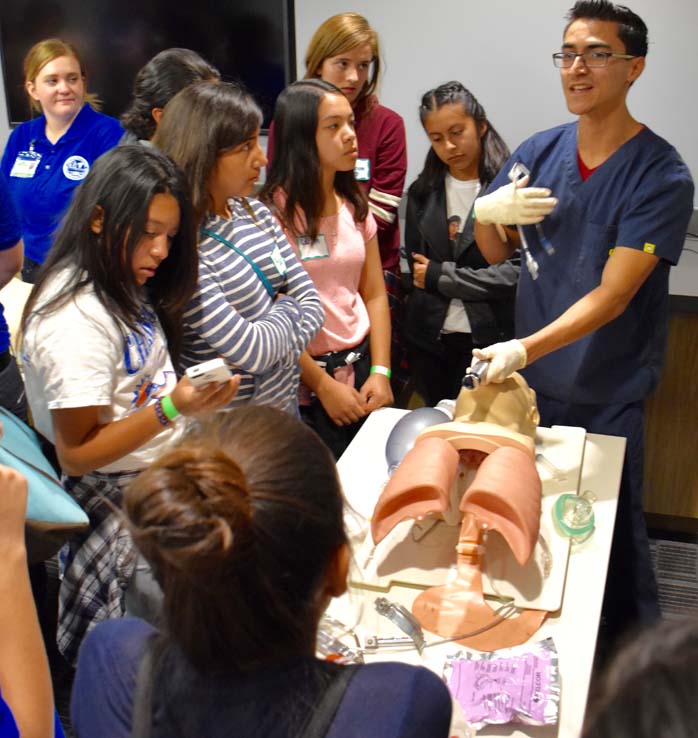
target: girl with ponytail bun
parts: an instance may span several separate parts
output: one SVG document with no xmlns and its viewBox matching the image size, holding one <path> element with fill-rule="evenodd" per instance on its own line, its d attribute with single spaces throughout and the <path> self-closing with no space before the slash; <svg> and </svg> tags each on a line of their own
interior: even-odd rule
<svg viewBox="0 0 698 738">
<path fill-rule="evenodd" d="M 345 667 L 315 658 L 315 642 L 320 618 L 331 598 L 345 593 L 350 553 L 343 524 L 343 498 L 332 455 L 317 435 L 291 415 L 269 407 L 249 406 L 218 415 L 191 429 L 179 445 L 153 463 L 127 489 L 124 501 L 125 522 L 140 552 L 148 560 L 163 591 L 162 627 L 159 631 L 135 617 L 101 623 L 87 638 L 81 650 L 71 706 L 76 738 L 100 735 L 121 738 L 136 735 L 157 738 L 175 735 L 248 738 L 253 736 L 301 738 L 319 709 L 330 683 L 349 674 Z M 354 671 L 326 735 L 333 738 L 355 735 L 380 735 L 388 738 L 448 735 L 451 705 L 446 687 L 434 674 L 420 667 L 386 663 L 363 666 Z M 153 659 L 142 669 L 143 658 Z"/>
</svg>

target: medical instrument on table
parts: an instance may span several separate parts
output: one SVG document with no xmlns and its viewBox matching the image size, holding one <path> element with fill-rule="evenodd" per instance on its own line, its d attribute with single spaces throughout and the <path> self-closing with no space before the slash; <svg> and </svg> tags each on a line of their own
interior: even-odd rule
<svg viewBox="0 0 698 738">
<path fill-rule="evenodd" d="M 384 637 L 373 635 L 366 637 L 364 644 L 364 650 L 373 652 L 381 648 L 394 648 L 415 647 L 415 642 L 410 636 Z"/>
<path fill-rule="evenodd" d="M 536 453 L 535 460 L 545 467 L 555 481 L 563 482 L 567 480 L 567 476 L 566 472 L 555 465 L 542 453 Z"/>
<path fill-rule="evenodd" d="M 489 365 L 489 361 L 479 361 L 467 368 L 464 376 L 462 380 L 462 386 L 468 390 L 475 390 L 481 385 L 485 378 Z"/>
<path fill-rule="evenodd" d="M 592 506 L 597 497 L 590 490 L 586 490 L 579 495 L 573 494 L 563 494 L 557 500 L 552 511 L 553 519 L 559 532 L 571 539 L 573 543 L 581 543 L 587 540 L 593 533 L 595 529 L 595 516 Z"/>
<path fill-rule="evenodd" d="M 410 637 L 418 651 L 421 654 L 426 644 L 421 626 L 417 620 L 409 610 L 402 605 L 396 602 L 390 602 L 386 597 L 378 597 L 375 601 L 375 607 L 377 612 L 392 621 L 393 623 Z"/>
<path fill-rule="evenodd" d="M 355 633 L 347 628 L 343 623 L 325 614 L 321 619 L 316 639 L 316 651 L 321 654 L 328 660 L 344 663 L 364 663 L 363 652 L 359 647 L 359 643 Z M 348 632 L 352 635 L 357 644 L 357 648 L 350 648 L 336 636 L 345 634 Z"/>
<path fill-rule="evenodd" d="M 527 267 L 532 279 L 537 280 L 539 269 L 538 261 L 532 256 L 522 225 L 517 226 Z M 523 178 L 530 175 L 530 171 L 523 163 L 517 162 L 510 169 L 508 176 L 511 182 L 515 184 Z M 540 222 L 536 226 L 536 230 L 541 243 L 546 253 L 551 256 L 556 252 L 550 240 L 545 235 Z"/>
</svg>

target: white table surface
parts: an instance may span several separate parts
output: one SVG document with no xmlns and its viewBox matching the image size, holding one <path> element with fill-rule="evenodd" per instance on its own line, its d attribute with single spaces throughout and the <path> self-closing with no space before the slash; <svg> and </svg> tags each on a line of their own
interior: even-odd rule
<svg viewBox="0 0 698 738">
<path fill-rule="evenodd" d="M 590 490 L 597 496 L 594 505 L 596 529 L 590 540 L 573 548 L 569 560 L 565 591 L 561 610 L 550 615 L 531 640 L 553 637 L 558 651 L 561 679 L 562 695 L 558 725 L 541 727 L 521 726 L 488 726 L 477 734 L 485 736 L 524 736 L 554 738 L 578 738 L 582 727 L 597 635 L 624 455 L 625 439 L 595 434 L 587 434 L 579 491 Z M 392 409 L 382 409 L 372 414 L 338 463 L 338 470 L 347 500 L 362 517 L 369 517 L 387 478 L 387 466 L 384 455 L 385 443 L 392 427 L 407 411 Z M 376 614 L 373 604 L 375 597 L 381 595 L 409 606 L 420 590 L 406 587 L 392 587 L 387 594 L 352 588 L 348 594 L 333 603 L 328 613 L 353 626 L 359 635 L 405 635 L 387 619 Z M 441 675 L 445 656 L 464 648 L 461 644 L 451 643 L 427 648 L 421 657 L 415 649 L 397 652 L 385 649 L 365 660 L 399 660 L 426 666 Z M 439 639 L 432 634 L 425 633 L 428 642 Z"/>
</svg>

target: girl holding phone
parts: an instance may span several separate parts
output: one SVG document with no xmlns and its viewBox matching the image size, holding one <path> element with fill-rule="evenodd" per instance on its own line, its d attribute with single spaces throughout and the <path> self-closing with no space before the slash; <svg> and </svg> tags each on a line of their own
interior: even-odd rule
<svg viewBox="0 0 698 738">
<path fill-rule="evenodd" d="M 186 377 L 177 382 L 170 356 L 180 349 L 182 311 L 194 288 L 196 272 L 195 226 L 186 183 L 172 162 L 160 152 L 136 145 L 114 148 L 94 164 L 71 204 L 49 256 L 24 310 L 22 352 L 28 397 L 37 430 L 54 443 L 67 489 L 91 518 L 89 534 L 71 541 L 59 595 L 58 648 L 72 662 L 84 634 L 99 620 L 124 614 L 124 587 L 132 575 L 135 557 L 130 538 L 121 530 L 118 512 L 124 485 L 156 458 L 166 444 L 176 436 L 183 416 L 210 412 L 230 402 L 240 380 L 195 389 Z"/>
</svg>

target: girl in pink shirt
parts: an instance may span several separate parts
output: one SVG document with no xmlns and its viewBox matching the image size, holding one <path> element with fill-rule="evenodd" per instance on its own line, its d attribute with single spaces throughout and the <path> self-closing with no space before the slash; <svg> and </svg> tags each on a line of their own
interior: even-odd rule
<svg viewBox="0 0 698 738">
<path fill-rule="evenodd" d="M 390 319 L 376 235 L 376 224 L 368 209 L 366 197 L 352 174 L 358 153 L 353 111 L 346 97 L 334 86 L 321 80 L 304 80 L 287 87 L 276 103 L 273 161 L 262 196 L 273 205 L 291 243 L 319 291 L 326 314 L 325 324 L 301 358 L 301 411 L 305 420 L 314 427 L 338 458 L 354 436 L 364 418 L 373 410 L 393 403 L 390 381 Z"/>
</svg>

